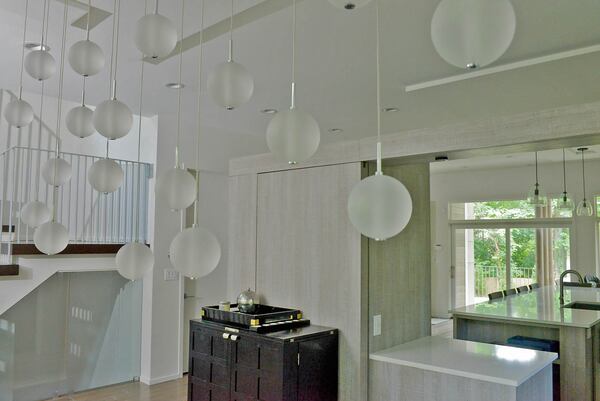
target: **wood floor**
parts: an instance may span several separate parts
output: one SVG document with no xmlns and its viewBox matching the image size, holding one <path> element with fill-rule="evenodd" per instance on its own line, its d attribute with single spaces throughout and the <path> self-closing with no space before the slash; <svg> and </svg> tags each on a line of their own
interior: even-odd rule
<svg viewBox="0 0 600 401">
<path fill-rule="evenodd" d="M 177 380 L 150 386 L 145 385 L 141 383 L 128 383 L 75 394 L 71 396 L 65 396 L 53 400 L 68 401 L 187 401 L 187 377 Z"/>
</svg>

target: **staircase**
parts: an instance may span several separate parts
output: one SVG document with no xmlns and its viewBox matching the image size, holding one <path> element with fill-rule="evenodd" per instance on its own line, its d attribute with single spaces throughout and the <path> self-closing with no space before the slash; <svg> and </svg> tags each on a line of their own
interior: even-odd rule
<svg viewBox="0 0 600 401">
<path fill-rule="evenodd" d="M 126 243 L 134 241 L 147 242 L 149 182 L 153 174 L 153 168 L 151 164 L 117 160 L 124 172 L 124 181 L 120 189 L 110 194 L 100 194 L 87 183 L 88 170 L 100 157 L 89 155 L 61 152 L 60 156 L 72 165 L 72 179 L 56 191 L 41 178 L 43 166 L 48 159 L 54 156 L 57 137 L 37 116 L 29 127 L 19 129 L 9 126 L 4 118 L 0 118 L 0 153 L 0 314 L 55 273 L 65 269 L 69 271 L 102 270 L 114 269 L 114 254 Z M 56 220 L 68 228 L 70 239 L 69 246 L 59 255 L 51 257 L 43 256 L 35 247 L 33 240 L 34 230 L 23 223 L 20 218 L 20 210 L 28 201 L 37 200 L 44 202 L 51 210 L 55 199 Z M 0 89 L 0 117 L 4 107 L 15 96 L 9 91 Z M 69 255 L 88 255 L 87 257 L 74 257 Z M 91 261 L 89 254 L 98 256 Z"/>
</svg>

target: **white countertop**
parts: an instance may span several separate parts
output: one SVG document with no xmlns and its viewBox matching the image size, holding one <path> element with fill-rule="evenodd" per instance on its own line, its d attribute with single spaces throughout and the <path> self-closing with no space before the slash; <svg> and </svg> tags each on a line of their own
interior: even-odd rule
<svg viewBox="0 0 600 401">
<path fill-rule="evenodd" d="M 600 311 L 561 308 L 559 301 L 559 287 L 549 286 L 537 289 L 528 293 L 513 295 L 500 299 L 467 306 L 455 309 L 452 314 L 458 317 L 471 317 L 515 321 L 521 321 L 559 326 L 568 326 L 588 328 L 600 323 Z M 565 287 L 565 304 L 575 301 L 591 302 L 600 304 L 600 288 Z"/>
<path fill-rule="evenodd" d="M 479 380 L 517 387 L 549 365 L 557 358 L 557 354 L 526 349 L 438 337 L 426 337 L 385 350 L 374 353 L 369 356 L 371 360 L 411 367 Z"/>
</svg>

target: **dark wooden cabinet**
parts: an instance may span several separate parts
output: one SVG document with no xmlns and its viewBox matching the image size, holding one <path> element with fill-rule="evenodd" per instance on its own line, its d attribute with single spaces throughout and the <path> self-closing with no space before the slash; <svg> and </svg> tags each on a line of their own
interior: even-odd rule
<svg viewBox="0 0 600 401">
<path fill-rule="evenodd" d="M 314 326 L 264 334 L 259 334 L 247 330 L 228 327 L 224 325 L 206 321 L 192 321 L 190 327 L 190 348 L 188 401 L 336 401 L 338 385 L 338 333 L 336 329 Z"/>
</svg>

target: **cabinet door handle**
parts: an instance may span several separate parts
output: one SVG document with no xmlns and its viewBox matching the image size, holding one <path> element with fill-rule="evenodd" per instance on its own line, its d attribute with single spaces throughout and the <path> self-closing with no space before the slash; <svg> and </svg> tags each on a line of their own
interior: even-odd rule
<svg viewBox="0 0 600 401">
<path fill-rule="evenodd" d="M 230 334 L 228 333 L 223 333 L 222 335 L 223 339 L 227 340 L 228 339 L 230 338 Z"/>
<path fill-rule="evenodd" d="M 231 335 L 230 338 L 231 341 L 237 341 L 238 337 L 237 335 Z"/>
</svg>

